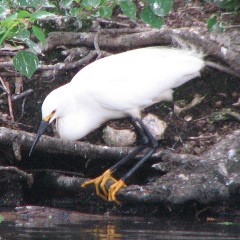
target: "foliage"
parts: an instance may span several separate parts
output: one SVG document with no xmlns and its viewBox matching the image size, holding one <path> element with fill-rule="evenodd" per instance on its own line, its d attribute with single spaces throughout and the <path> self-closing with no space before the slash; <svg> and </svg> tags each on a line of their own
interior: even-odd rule
<svg viewBox="0 0 240 240">
<path fill-rule="evenodd" d="M 228 28 L 228 26 L 230 24 L 223 20 L 224 16 L 229 15 L 229 16 L 232 15 L 233 16 L 239 13 L 240 9 L 240 1 L 238 0 L 210 0 L 210 2 L 214 2 L 219 8 L 223 10 L 223 14 L 222 12 L 218 17 L 216 14 L 212 14 L 208 20 L 207 24 L 209 32 L 210 31 L 221 32 Z"/>
<path fill-rule="evenodd" d="M 0 222 L 1 224 L 4 220 L 4 216 L 0 215 Z"/>
<path fill-rule="evenodd" d="M 0 46 L 9 41 L 15 45 L 21 43 L 30 49 L 22 54 L 17 54 L 14 58 L 13 64 L 16 69 L 29 78 L 30 78 L 37 68 L 38 62 L 37 56 L 41 53 L 38 43 L 46 44 L 45 37 L 50 30 L 44 23 L 49 20 L 59 17 L 74 17 L 78 22 L 78 30 L 86 28 L 93 19 L 99 18 L 114 18 L 120 12 L 126 16 L 133 20 L 141 19 L 148 24 L 156 28 L 160 28 L 164 23 L 164 17 L 171 11 L 174 0 L 86 0 L 4 0 L 0 0 Z M 238 11 L 240 7 L 239 0 L 206 0 L 206 1 L 215 3 L 220 7 L 230 11 Z M 222 30 L 221 23 L 214 14 L 208 21 L 208 27 L 210 31 L 217 31 Z"/>
<path fill-rule="evenodd" d="M 36 70 L 39 63 L 39 61 L 37 57 L 34 53 L 27 51 L 20 51 L 17 55 L 13 57 L 13 63 L 16 69 L 24 75 L 29 78 L 31 78 L 32 75 L 35 71 Z"/>
<path fill-rule="evenodd" d="M 221 22 L 217 19 L 217 15 L 216 14 L 212 14 L 208 20 L 207 23 L 208 30 L 212 32 L 222 32 L 224 28 L 223 27 Z"/>
<path fill-rule="evenodd" d="M 40 7 L 43 1 L 42 0 L 32 1 L 30 0 L 12 1 L 11 6 L 7 0 L 3 0 L 0 9 L 0 46 L 6 41 L 11 41 L 15 45 L 21 42 L 28 46 L 31 52 L 24 51 L 19 53 L 14 57 L 13 61 L 14 67 L 24 75 L 30 78 L 37 68 L 39 62 L 37 55 L 41 52 L 38 46 L 35 42 L 31 40 L 30 36 L 32 35 L 44 44 L 46 42 L 45 35 L 44 31 L 37 25 L 37 20 L 41 19 L 46 17 L 55 16 L 55 14 L 45 11 L 41 10 L 31 11 L 27 8 L 33 6 Z"/>
<path fill-rule="evenodd" d="M 227 11 L 239 11 L 240 9 L 240 4 L 239 0 L 213 0 L 214 4 L 215 2 L 218 7 L 223 9 Z"/>
<path fill-rule="evenodd" d="M 43 28 L 42 20 L 62 16 L 71 16 L 77 18 L 80 22 L 79 26 L 83 28 L 85 20 L 93 19 L 98 17 L 105 18 L 114 17 L 114 10 L 119 7 L 123 14 L 131 19 L 135 20 L 139 18 L 156 28 L 160 28 L 164 22 L 163 17 L 168 14 L 171 9 L 174 0 L 146 0 L 137 2 L 133 0 L 60 0 L 62 1 L 52 0 L 1 0 L 0 13 L 0 45 L 7 41 L 11 41 L 12 44 L 16 45 L 20 42 L 29 47 L 29 51 L 21 52 L 14 57 L 13 61 L 14 67 L 24 75 L 30 78 L 37 68 L 39 62 L 37 55 L 41 53 L 37 43 L 31 39 L 33 38 L 45 45 L 46 41 L 45 36 L 48 30 Z"/>
</svg>

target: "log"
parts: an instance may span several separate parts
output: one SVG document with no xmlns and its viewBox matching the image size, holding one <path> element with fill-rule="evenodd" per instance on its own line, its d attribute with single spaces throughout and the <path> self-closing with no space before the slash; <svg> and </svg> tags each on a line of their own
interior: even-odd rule
<svg viewBox="0 0 240 240">
<path fill-rule="evenodd" d="M 124 148 L 103 146 L 95 145 L 85 142 L 73 141 L 69 141 L 63 140 L 59 138 L 51 137 L 43 135 L 40 139 L 35 149 L 43 151 L 50 153 L 61 154 L 65 154 L 79 156 L 85 158 L 90 158 L 95 159 L 99 158 L 106 159 L 112 158 L 119 159 L 123 157 L 128 153 L 131 148 Z M 34 134 L 19 130 L 15 130 L 4 127 L 0 127 L 0 143 L 10 145 L 14 142 L 20 145 L 26 150 L 30 150 L 32 144 L 35 136 Z"/>
<path fill-rule="evenodd" d="M 98 44 L 101 50 L 111 50 L 118 51 L 118 49 L 125 50 L 147 46 L 160 45 L 170 45 L 176 39 L 180 39 L 188 45 L 194 46 L 210 56 L 212 56 L 226 63 L 234 71 L 236 75 L 240 76 L 239 63 L 240 50 L 239 47 L 240 32 L 236 30 L 229 30 L 223 33 L 210 32 L 206 29 L 202 28 L 193 27 L 191 28 L 181 28 L 175 29 L 163 28 L 159 30 L 155 29 L 143 29 L 140 33 L 137 29 L 127 32 L 126 28 L 124 33 L 122 30 L 111 29 L 103 30 L 100 33 L 94 32 L 85 33 L 87 32 L 76 33 L 70 32 L 51 32 L 47 39 L 47 44 L 42 49 L 43 52 L 49 51 L 59 45 L 72 46 L 84 46 L 94 48 L 94 39 L 98 33 Z"/>
<path fill-rule="evenodd" d="M 36 151 L 42 151 L 47 153 L 56 154 L 62 154 L 75 156 L 79 156 L 80 158 L 93 159 L 101 159 L 101 161 L 107 161 L 111 160 L 118 161 L 132 151 L 135 147 L 111 147 L 104 145 L 98 145 L 87 143 L 89 142 L 71 141 L 63 140 L 59 138 L 42 135 L 36 147 Z M 22 150 L 29 151 L 35 138 L 35 134 L 20 130 L 16 130 L 4 127 L 0 127 L 0 144 L 8 145 L 17 144 L 21 146 Z M 167 162 L 175 163 L 185 161 L 198 158 L 197 157 L 189 154 L 180 154 L 174 153 L 168 150 L 164 150 L 159 147 L 151 157 L 149 163 L 155 163 L 160 161 Z M 142 157 L 141 153 L 134 158 L 138 159 Z"/>
</svg>

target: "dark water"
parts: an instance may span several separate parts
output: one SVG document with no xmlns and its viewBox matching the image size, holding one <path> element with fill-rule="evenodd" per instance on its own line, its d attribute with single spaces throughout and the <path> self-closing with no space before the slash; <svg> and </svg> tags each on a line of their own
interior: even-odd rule
<svg viewBox="0 0 240 240">
<path fill-rule="evenodd" d="M 45 216 L 38 216 L 37 220 L 32 216 L 25 219 L 12 219 L 6 216 L 9 220 L 5 220 L 0 223 L 0 240 L 8 239 L 6 240 L 47 239 L 60 239 L 73 240 L 82 239 L 86 240 L 97 239 L 105 240 L 130 239 L 139 239 L 143 240 L 154 239 L 169 239 L 180 240 L 184 239 L 201 240 L 211 239 L 212 240 L 225 240 L 240 239 L 240 223 L 225 220 L 217 221 L 214 220 L 202 222 L 191 219 L 184 219 L 180 218 L 176 220 L 165 217 L 157 218 L 149 218 L 113 217 L 82 214 L 75 215 L 63 214 L 62 213 L 61 218 L 54 219 L 49 214 L 47 219 Z"/>
</svg>

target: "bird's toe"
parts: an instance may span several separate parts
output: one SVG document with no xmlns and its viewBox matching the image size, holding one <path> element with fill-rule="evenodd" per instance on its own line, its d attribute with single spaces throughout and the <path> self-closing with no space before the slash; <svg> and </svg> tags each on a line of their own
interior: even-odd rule
<svg viewBox="0 0 240 240">
<path fill-rule="evenodd" d="M 116 196 L 117 192 L 121 189 L 127 187 L 126 183 L 121 179 L 120 180 L 111 185 L 110 189 L 109 187 L 108 195 L 108 199 L 109 201 L 113 201 L 117 203 L 118 204 L 122 203 L 116 198 Z"/>
<path fill-rule="evenodd" d="M 109 193 L 106 185 L 109 180 L 114 182 L 114 184 L 118 182 L 113 176 L 112 178 L 112 172 L 108 169 L 100 176 L 94 179 L 85 182 L 80 186 L 84 188 L 88 186 L 89 185 L 94 184 L 95 186 L 96 194 L 100 197 L 105 200 L 108 200 Z"/>
</svg>

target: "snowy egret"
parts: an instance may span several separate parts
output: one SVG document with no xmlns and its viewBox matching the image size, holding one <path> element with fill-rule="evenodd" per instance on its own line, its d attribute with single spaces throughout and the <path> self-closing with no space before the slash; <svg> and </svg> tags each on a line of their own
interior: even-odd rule
<svg viewBox="0 0 240 240">
<path fill-rule="evenodd" d="M 141 110 L 155 103 L 165 100 L 172 100 L 173 89 L 194 78 L 200 75 L 200 70 L 207 64 L 203 59 L 203 54 L 194 50 L 186 49 L 177 49 L 165 47 L 149 47 L 129 51 L 100 59 L 90 64 L 85 67 L 75 75 L 71 82 L 51 92 L 44 101 L 42 107 L 42 120 L 33 143 L 30 154 L 46 128 L 50 123 L 56 120 L 56 128 L 58 133 L 61 138 L 69 140 L 76 140 L 80 139 L 110 119 L 116 119 L 126 117 L 130 117 L 134 127 L 141 138 L 142 142 L 134 151 L 107 170 L 100 176 L 84 183 L 81 187 L 85 187 L 91 184 L 95 184 L 96 192 L 99 196 L 110 201 L 117 201 L 115 194 L 122 188 L 126 186 L 125 180 L 136 171 L 154 152 L 158 144 L 147 128 L 141 120 Z M 147 147 L 148 149 L 141 160 L 135 165 L 123 176 L 118 180 L 113 177 L 113 173 L 121 166 L 140 152 Z M 109 190 L 106 189 L 105 184 L 110 179 L 114 181 Z"/>
</svg>

